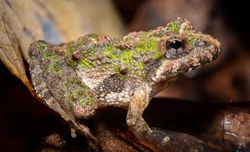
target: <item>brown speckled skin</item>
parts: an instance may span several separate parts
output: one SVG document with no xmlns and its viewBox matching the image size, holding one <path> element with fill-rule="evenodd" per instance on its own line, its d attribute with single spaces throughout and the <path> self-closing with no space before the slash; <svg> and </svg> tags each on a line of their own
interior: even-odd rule
<svg viewBox="0 0 250 152">
<path fill-rule="evenodd" d="M 61 114 L 66 120 L 77 124 L 76 119 L 86 119 L 94 115 L 97 109 L 106 106 L 115 106 L 128 108 L 127 121 L 128 126 L 133 130 L 136 135 L 149 134 L 152 132 L 142 117 L 143 112 L 154 95 L 171 84 L 179 75 L 197 68 L 205 64 L 213 61 L 220 54 L 220 43 L 215 39 L 208 35 L 194 31 L 189 21 L 181 18 L 162 27 L 146 32 L 134 32 L 129 34 L 119 41 L 106 36 L 88 35 L 80 38 L 76 41 L 56 46 L 49 45 L 45 42 L 41 41 L 34 42 L 30 47 L 30 60 L 29 58 L 30 72 L 33 85 L 37 93 L 49 107 Z M 86 136 L 93 137 L 86 127 L 82 125 Z"/>
</svg>

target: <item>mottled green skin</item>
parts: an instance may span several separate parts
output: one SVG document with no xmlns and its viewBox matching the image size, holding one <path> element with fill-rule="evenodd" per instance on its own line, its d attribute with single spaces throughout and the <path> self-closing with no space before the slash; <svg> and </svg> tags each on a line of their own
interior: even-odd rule
<svg viewBox="0 0 250 152">
<path fill-rule="evenodd" d="M 30 71 L 33 85 L 37 93 L 47 105 L 62 115 L 70 115 L 71 120 L 84 118 L 85 119 L 93 116 L 97 109 L 106 106 L 115 106 L 128 108 L 127 124 L 137 132 L 150 131 L 148 126 L 142 117 L 142 113 L 153 96 L 173 82 L 178 76 L 186 72 L 197 68 L 205 64 L 213 61 L 218 55 L 220 51 L 220 45 L 217 40 L 208 35 L 194 31 L 190 23 L 184 19 L 180 19 L 171 22 L 164 27 L 158 27 L 157 29 L 146 32 L 136 32 L 130 33 L 119 40 L 104 36 L 93 34 L 87 35 L 74 41 L 57 46 L 50 45 L 43 41 L 38 41 L 31 44 L 30 49 L 30 54 L 31 58 L 29 59 Z M 59 108 L 52 103 L 59 103 Z M 91 133 L 85 131 L 86 135 Z M 176 46 L 176 42 L 181 44 Z"/>
</svg>

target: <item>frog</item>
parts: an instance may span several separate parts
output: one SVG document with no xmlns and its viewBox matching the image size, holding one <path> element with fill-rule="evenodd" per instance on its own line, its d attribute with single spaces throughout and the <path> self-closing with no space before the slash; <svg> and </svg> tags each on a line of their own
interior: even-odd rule
<svg viewBox="0 0 250 152">
<path fill-rule="evenodd" d="M 129 33 L 120 39 L 114 38 L 108 36 L 95 34 L 88 34 L 77 39 L 77 40 L 57 45 L 49 44 L 42 40 L 35 41 L 30 46 L 29 51 L 30 57 L 28 61 L 31 78 L 34 89 L 43 102 L 52 109 L 59 113 L 66 121 L 72 123 L 75 127 L 83 131 L 85 136 L 98 143 L 97 140 L 86 125 L 77 123 L 81 120 L 86 120 L 95 116 L 96 112 L 100 109 L 107 107 L 117 107 L 127 109 L 126 123 L 128 127 L 138 138 L 142 137 L 149 136 L 153 131 L 142 116 L 150 101 L 155 95 L 172 84 L 178 77 L 188 72 L 199 68 L 215 60 L 219 55 L 221 51 L 220 42 L 211 36 L 195 30 L 191 22 L 183 18 L 179 18 L 164 25 L 148 31 L 138 31 Z"/>
</svg>

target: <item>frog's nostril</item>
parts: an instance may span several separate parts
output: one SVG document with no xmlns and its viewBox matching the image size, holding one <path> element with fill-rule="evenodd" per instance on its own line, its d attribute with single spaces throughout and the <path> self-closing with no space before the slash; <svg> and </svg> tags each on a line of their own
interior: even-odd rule
<svg viewBox="0 0 250 152">
<path fill-rule="evenodd" d="M 205 47 L 207 44 L 207 42 L 203 40 L 199 40 L 201 41 L 197 41 L 195 44 L 196 47 Z"/>
</svg>

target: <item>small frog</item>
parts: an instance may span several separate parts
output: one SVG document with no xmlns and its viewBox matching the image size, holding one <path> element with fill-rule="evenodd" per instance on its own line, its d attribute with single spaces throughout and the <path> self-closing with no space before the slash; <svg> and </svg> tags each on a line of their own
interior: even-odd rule
<svg viewBox="0 0 250 152">
<path fill-rule="evenodd" d="M 93 116 L 98 109 L 109 106 L 118 107 L 122 107 L 128 109 L 126 120 L 128 127 L 139 137 L 150 134 L 153 132 L 142 117 L 143 112 L 149 103 L 152 97 L 175 81 L 177 77 L 187 72 L 198 68 L 213 61 L 220 53 L 220 43 L 215 39 L 208 35 L 195 31 L 188 20 L 180 18 L 169 23 L 165 26 L 154 29 L 147 32 L 142 31 L 129 33 L 121 39 L 116 39 L 106 36 L 91 34 L 81 37 L 75 41 L 56 46 L 48 44 L 44 41 L 39 40 L 31 44 L 30 51 L 29 68 L 33 85 L 39 97 L 51 108 L 62 115 L 66 121 L 70 121 L 85 132 L 84 134 L 90 138 L 94 138 L 91 133 L 85 125 L 78 125 L 77 121 L 81 119 L 87 119 Z"/>
</svg>

